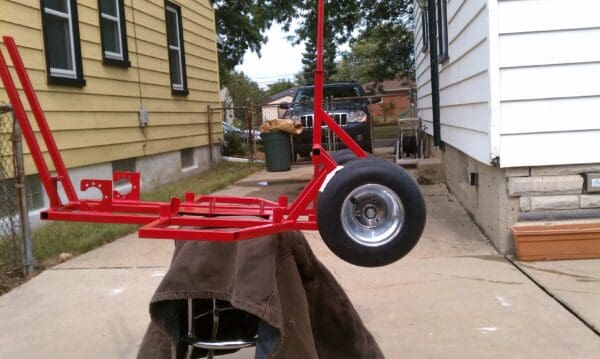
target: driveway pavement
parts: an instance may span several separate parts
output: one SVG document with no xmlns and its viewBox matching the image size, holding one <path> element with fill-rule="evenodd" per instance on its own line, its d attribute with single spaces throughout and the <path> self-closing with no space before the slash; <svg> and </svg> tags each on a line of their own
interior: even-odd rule
<svg viewBox="0 0 600 359">
<path fill-rule="evenodd" d="M 390 266 L 375 269 L 359 268 L 341 261 L 327 249 L 316 232 L 305 232 L 320 260 L 332 271 L 347 293 L 388 358 L 566 358 L 598 358 L 600 354 L 600 338 L 596 328 L 600 328 L 600 260 L 524 263 L 512 262 L 497 253 L 452 196 L 441 185 L 423 186 L 428 206 L 428 223 L 422 240 L 409 256 Z M 168 267 L 173 246 L 171 241 L 143 240 L 131 235 L 50 269 L 0 298 L 0 358 L 134 358 L 149 320 L 148 301 Z M 294 196 L 312 176 L 312 166 L 303 166 L 284 173 L 260 172 L 220 192 L 231 195 L 251 195 L 275 199 L 280 194 Z M 238 358 L 253 358 L 252 352 L 246 351 L 234 356 Z"/>
</svg>

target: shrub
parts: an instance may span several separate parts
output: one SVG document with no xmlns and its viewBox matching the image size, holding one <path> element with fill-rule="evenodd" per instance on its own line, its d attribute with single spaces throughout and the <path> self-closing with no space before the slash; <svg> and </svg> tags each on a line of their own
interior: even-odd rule
<svg viewBox="0 0 600 359">
<path fill-rule="evenodd" d="M 232 133 L 228 133 L 224 135 L 224 141 L 222 153 L 225 156 L 244 156 L 245 154 L 244 142 L 242 138 L 236 134 Z"/>
</svg>

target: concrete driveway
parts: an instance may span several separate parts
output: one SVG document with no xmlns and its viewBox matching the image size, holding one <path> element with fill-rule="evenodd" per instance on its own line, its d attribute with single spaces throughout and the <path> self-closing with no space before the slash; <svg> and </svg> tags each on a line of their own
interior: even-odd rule
<svg viewBox="0 0 600 359">
<path fill-rule="evenodd" d="M 428 224 L 421 242 L 409 256 L 390 266 L 375 269 L 359 268 L 341 261 L 326 248 L 316 232 L 305 232 L 313 249 L 347 291 L 355 306 L 389 358 L 566 358 L 600 358 L 600 338 L 596 328 L 600 328 L 600 260 L 533 263 L 514 263 L 499 255 L 471 221 L 457 201 L 441 185 L 423 186 L 428 206 Z M 167 270 L 173 246 L 171 241 L 143 240 L 131 235 L 50 269 L 0 298 L 0 358 L 134 358 L 149 320 L 148 303 L 154 290 Z M 303 166 L 284 173 L 258 173 L 220 192 L 225 194 L 261 196 L 274 199 L 281 194 L 294 196 L 312 175 L 312 166 Z M 253 358 L 252 351 L 235 354 L 239 358 Z"/>
</svg>

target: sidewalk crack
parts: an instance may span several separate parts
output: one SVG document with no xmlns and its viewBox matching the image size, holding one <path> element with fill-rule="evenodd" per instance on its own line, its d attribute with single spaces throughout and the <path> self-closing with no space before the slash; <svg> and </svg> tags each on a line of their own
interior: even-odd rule
<svg viewBox="0 0 600 359">
<path fill-rule="evenodd" d="M 520 272 L 527 278 L 535 285 L 570 313 L 590 330 L 600 338 L 600 331 L 594 325 L 587 321 L 577 312 L 569 306 L 566 302 L 562 300 L 539 282 L 537 281 L 523 269 L 512 260 L 509 256 L 505 256 L 506 260 L 510 263 Z"/>
</svg>

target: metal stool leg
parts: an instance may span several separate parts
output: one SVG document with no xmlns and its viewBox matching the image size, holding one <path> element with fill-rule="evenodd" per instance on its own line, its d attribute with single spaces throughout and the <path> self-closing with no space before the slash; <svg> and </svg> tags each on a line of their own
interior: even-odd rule
<svg viewBox="0 0 600 359">
<path fill-rule="evenodd" d="M 233 307 L 218 308 L 218 303 L 216 299 L 212 299 L 212 307 L 210 311 L 194 316 L 193 298 L 187 300 L 188 317 L 187 340 L 188 344 L 185 359 L 193 359 L 193 353 L 195 348 L 204 349 L 208 351 L 207 356 L 210 359 L 214 358 L 215 351 L 220 350 L 231 350 L 247 348 L 256 346 L 257 336 L 252 339 L 247 339 L 220 341 L 217 339 L 220 322 L 220 312 L 234 310 Z M 196 335 L 194 325 L 194 320 L 206 315 L 212 315 L 213 323 L 210 340 L 203 340 L 196 338 Z"/>
<path fill-rule="evenodd" d="M 186 359 L 192 359 L 192 356 L 194 349 L 190 339 L 194 338 L 195 336 L 193 324 L 193 299 L 189 298 L 187 303 L 188 311 L 188 330 L 187 334 L 188 338 L 188 345 L 186 355 Z"/>
</svg>

